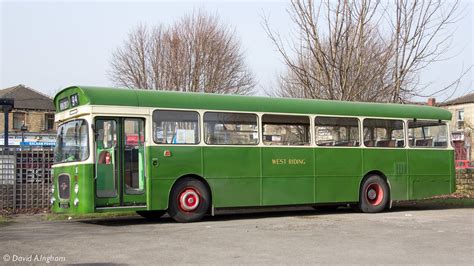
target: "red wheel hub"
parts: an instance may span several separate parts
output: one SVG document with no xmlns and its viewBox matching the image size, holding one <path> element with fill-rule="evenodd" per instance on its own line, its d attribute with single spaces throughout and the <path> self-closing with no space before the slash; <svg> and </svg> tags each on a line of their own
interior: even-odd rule
<svg viewBox="0 0 474 266">
<path fill-rule="evenodd" d="M 381 204 L 382 202 L 384 197 L 384 193 L 383 189 L 379 184 L 375 183 L 372 183 L 367 186 L 367 187 L 365 195 L 368 202 L 370 204 L 373 206 L 377 206 Z"/>
<path fill-rule="evenodd" d="M 200 197 L 198 192 L 193 188 L 186 188 L 179 194 L 178 198 L 179 202 L 179 206 L 181 210 L 188 212 L 194 211 L 199 205 L 200 201 Z"/>
</svg>

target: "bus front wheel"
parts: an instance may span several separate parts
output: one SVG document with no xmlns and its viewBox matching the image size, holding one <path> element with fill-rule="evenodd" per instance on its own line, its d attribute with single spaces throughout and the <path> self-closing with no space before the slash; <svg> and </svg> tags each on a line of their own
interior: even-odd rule
<svg viewBox="0 0 474 266">
<path fill-rule="evenodd" d="M 381 177 L 377 175 L 372 175 L 366 178 L 361 188 L 360 193 L 358 208 L 363 212 L 368 213 L 374 213 L 383 211 L 386 208 L 389 201 L 389 188 L 385 180 Z"/>
<path fill-rule="evenodd" d="M 210 197 L 209 192 L 205 184 L 196 179 L 187 177 L 180 180 L 175 184 L 171 192 L 168 213 L 176 222 L 191 222 L 200 220 L 206 214 L 209 209 L 210 203 Z"/>
</svg>

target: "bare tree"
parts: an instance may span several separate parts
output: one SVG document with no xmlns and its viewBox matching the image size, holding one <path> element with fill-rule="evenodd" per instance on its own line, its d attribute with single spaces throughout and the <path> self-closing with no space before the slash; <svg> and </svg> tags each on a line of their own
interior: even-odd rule
<svg viewBox="0 0 474 266">
<path fill-rule="evenodd" d="M 275 44 L 287 67 L 287 72 L 280 76 L 278 89 L 274 94 L 282 96 L 360 101 L 402 102 L 420 92 L 417 86 L 418 76 L 421 70 L 431 63 L 439 60 L 446 51 L 451 34 L 445 32 L 448 25 L 453 22 L 458 2 L 444 4 L 439 0 L 399 0 L 388 2 L 377 0 L 363 0 L 357 1 L 339 0 L 335 1 L 329 0 L 319 1 L 315 7 L 313 0 L 292 0 L 289 13 L 297 32 L 290 42 L 271 29 L 267 17 L 264 21 L 264 25 L 270 38 Z"/>
<path fill-rule="evenodd" d="M 421 91 L 417 88 L 418 74 L 430 64 L 443 59 L 442 56 L 446 54 L 450 46 L 453 32 L 448 32 L 448 26 L 456 21 L 456 11 L 459 6 L 459 1 L 425 0 L 395 0 L 395 12 L 389 12 L 391 18 L 390 23 L 393 32 L 392 43 L 395 43 L 394 48 L 395 49 L 392 70 L 392 79 L 394 84 L 392 92 L 392 102 L 403 101 L 407 98 L 420 95 Z"/>
<path fill-rule="evenodd" d="M 255 82 L 252 74 L 245 65 L 244 56 L 234 30 L 221 24 L 218 17 L 199 12 L 183 18 L 169 27 L 157 26 L 150 30 L 147 26 L 141 25 L 132 30 L 124 44 L 112 54 L 110 78 L 116 85 L 134 88 L 217 93 L 234 94 L 248 94 L 252 92 Z"/>
<path fill-rule="evenodd" d="M 127 87 L 147 88 L 149 84 L 147 54 L 149 50 L 148 38 L 148 34 L 145 26 L 141 25 L 129 34 L 128 40 L 123 47 L 118 49 L 113 55 L 111 77 L 115 83 Z"/>
</svg>

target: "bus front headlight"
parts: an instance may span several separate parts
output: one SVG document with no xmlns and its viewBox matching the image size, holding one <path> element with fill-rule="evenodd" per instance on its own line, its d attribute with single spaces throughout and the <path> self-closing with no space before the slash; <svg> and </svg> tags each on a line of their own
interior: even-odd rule
<svg viewBox="0 0 474 266">
<path fill-rule="evenodd" d="M 79 190 L 79 185 L 76 183 L 74 189 L 74 191 L 77 195 Z"/>
<path fill-rule="evenodd" d="M 51 192 L 54 196 L 55 188 L 54 183 L 51 188 Z"/>
<path fill-rule="evenodd" d="M 73 204 L 74 202 L 74 206 L 77 207 L 79 202 L 79 199 L 77 198 L 75 198 Z"/>
<path fill-rule="evenodd" d="M 54 196 L 52 196 L 50 200 L 51 205 L 54 205 L 54 203 L 56 200 Z"/>
</svg>

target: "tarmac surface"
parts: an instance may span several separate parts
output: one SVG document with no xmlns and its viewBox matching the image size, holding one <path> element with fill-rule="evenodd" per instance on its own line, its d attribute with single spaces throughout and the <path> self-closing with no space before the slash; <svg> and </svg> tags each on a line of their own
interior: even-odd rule
<svg viewBox="0 0 474 266">
<path fill-rule="evenodd" d="M 138 216 L 72 221 L 46 221 L 40 216 L 21 215 L 6 223 L 0 223 L 0 263 L 13 265 L 37 263 L 86 264 L 94 263 L 107 264 L 313 264 L 474 264 L 474 208 L 434 208 L 409 205 L 395 207 L 389 211 L 377 214 L 356 213 L 347 207 L 333 211 L 320 211 L 305 207 L 281 209 L 277 212 L 268 210 L 229 214 L 229 210 L 214 217 L 206 217 L 202 222 L 183 224 L 177 223 L 167 217 L 151 221 Z"/>
</svg>

